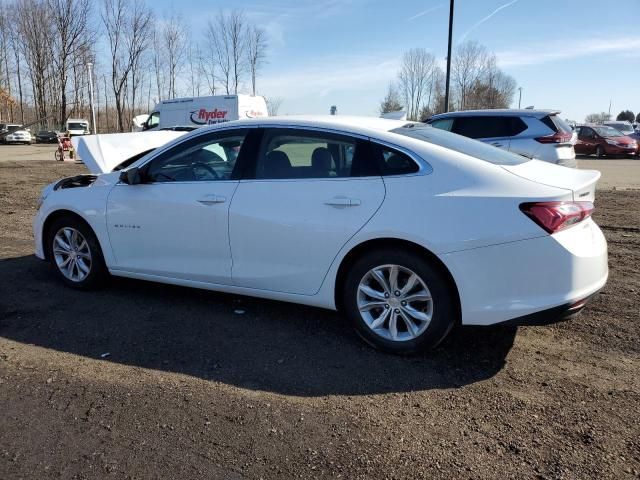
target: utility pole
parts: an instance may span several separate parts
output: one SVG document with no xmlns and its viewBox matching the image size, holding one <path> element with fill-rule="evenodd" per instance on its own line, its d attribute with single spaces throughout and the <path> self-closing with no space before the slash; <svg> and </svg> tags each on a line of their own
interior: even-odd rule
<svg viewBox="0 0 640 480">
<path fill-rule="evenodd" d="M 97 129 L 95 111 L 94 105 L 93 88 L 93 74 L 92 69 L 93 63 L 89 62 L 87 66 L 89 78 L 89 93 L 90 107 L 92 119 L 93 134 L 97 134 Z"/>
<path fill-rule="evenodd" d="M 522 108 L 521 107 L 522 90 L 522 87 L 518 87 L 519 92 L 519 96 L 518 109 Z"/>
<path fill-rule="evenodd" d="M 612 100 L 610 99 L 608 114 L 609 116 L 608 120 L 610 120 L 611 116 L 611 112 Z"/>
<path fill-rule="evenodd" d="M 451 60 L 452 42 L 453 17 L 454 13 L 454 0 L 450 0 L 449 28 L 448 35 L 448 47 L 447 60 L 446 77 L 445 96 L 445 100 L 444 113 L 449 111 L 450 81 Z"/>
</svg>

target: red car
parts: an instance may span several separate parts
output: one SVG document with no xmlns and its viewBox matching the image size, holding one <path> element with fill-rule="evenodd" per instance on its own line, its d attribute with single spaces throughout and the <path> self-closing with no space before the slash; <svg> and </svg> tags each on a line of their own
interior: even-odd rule
<svg viewBox="0 0 640 480">
<path fill-rule="evenodd" d="M 574 147 L 576 153 L 586 155 L 595 154 L 599 159 L 606 155 L 636 155 L 640 152 L 637 141 L 625 135 L 618 130 L 608 126 L 602 125 L 595 126 L 583 126 L 577 127 L 578 139 Z"/>
</svg>

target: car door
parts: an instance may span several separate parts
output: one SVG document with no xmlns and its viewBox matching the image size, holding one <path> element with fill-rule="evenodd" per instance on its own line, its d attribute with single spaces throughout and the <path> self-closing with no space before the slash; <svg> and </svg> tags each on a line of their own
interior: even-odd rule
<svg viewBox="0 0 640 480">
<path fill-rule="evenodd" d="M 574 147 L 576 153 L 588 155 L 594 153 L 597 146 L 597 142 L 594 130 L 589 127 L 579 127 L 578 139 Z"/>
<path fill-rule="evenodd" d="M 383 202 L 385 189 L 381 176 L 372 168 L 373 162 L 368 162 L 368 142 L 364 139 L 309 129 L 265 128 L 255 161 L 249 171 L 246 179 L 241 180 L 230 207 L 229 226 L 233 263 L 233 284 L 240 286 L 295 294 L 312 295 L 318 291 L 332 262 L 343 245 L 368 222 Z"/>
<path fill-rule="evenodd" d="M 476 139 L 502 149 L 509 150 L 511 138 L 511 123 L 509 117 L 499 116 L 481 116 L 459 116 L 455 117 L 452 132 L 471 138 Z"/>
<path fill-rule="evenodd" d="M 223 131 L 194 136 L 161 153 L 140 168 L 142 183 L 133 185 L 118 183 L 110 193 L 107 204 L 107 220 L 109 237 L 119 270 L 158 276 L 224 284 L 231 283 L 231 256 L 228 234 L 228 212 L 230 203 L 238 184 L 235 173 L 248 133 L 248 129 L 230 129 Z"/>
</svg>

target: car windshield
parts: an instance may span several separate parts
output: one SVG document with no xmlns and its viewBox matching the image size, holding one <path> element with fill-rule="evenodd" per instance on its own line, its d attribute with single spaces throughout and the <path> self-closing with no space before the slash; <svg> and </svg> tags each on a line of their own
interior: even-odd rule
<svg viewBox="0 0 640 480">
<path fill-rule="evenodd" d="M 594 129 L 600 136 L 605 137 L 617 137 L 624 136 L 624 134 L 620 131 L 612 127 L 608 126 L 599 126 L 597 127 L 593 127 Z"/>
<path fill-rule="evenodd" d="M 82 123 L 69 123 L 68 125 L 68 129 L 71 130 L 83 130 L 87 128 L 87 125 Z"/>
<path fill-rule="evenodd" d="M 523 163 L 529 160 L 529 159 L 463 136 L 459 135 L 427 125 L 418 123 L 412 123 L 393 130 L 391 132 L 420 140 L 465 154 L 493 164 L 502 165 L 515 165 Z"/>
</svg>

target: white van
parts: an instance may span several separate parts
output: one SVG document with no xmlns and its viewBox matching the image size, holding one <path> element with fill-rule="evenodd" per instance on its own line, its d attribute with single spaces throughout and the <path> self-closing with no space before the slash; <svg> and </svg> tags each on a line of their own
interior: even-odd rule
<svg viewBox="0 0 640 480">
<path fill-rule="evenodd" d="M 259 118 L 268 116 L 266 103 L 263 97 L 247 95 L 212 96 L 189 98 L 179 98 L 161 101 L 150 114 L 143 127 L 144 130 L 155 130 L 176 127 L 197 127 L 205 125 L 221 123 L 246 118 Z"/>
<path fill-rule="evenodd" d="M 70 136 L 87 135 L 90 133 L 89 128 L 89 121 L 84 119 L 73 119 L 69 118 L 66 122 L 66 130 Z"/>
</svg>

